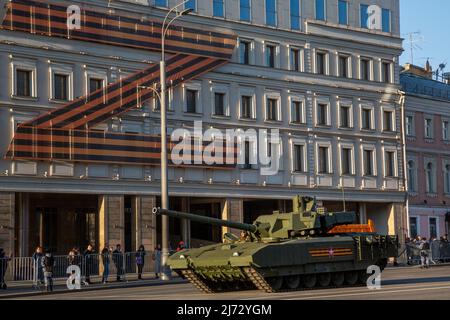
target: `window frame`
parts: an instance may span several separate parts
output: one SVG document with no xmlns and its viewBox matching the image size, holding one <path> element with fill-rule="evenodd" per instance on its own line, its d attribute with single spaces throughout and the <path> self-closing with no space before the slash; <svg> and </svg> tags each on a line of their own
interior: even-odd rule
<svg viewBox="0 0 450 320">
<path fill-rule="evenodd" d="M 301 31 L 302 30 L 302 26 L 301 13 L 302 13 L 301 2 L 303 0 L 289 0 L 289 25 L 291 30 Z M 293 1 L 296 1 L 298 5 L 299 10 L 298 11 L 298 16 L 292 14 L 292 5 Z M 294 28 L 293 25 L 293 20 L 294 16 L 297 19 L 298 23 L 298 28 Z"/>
<path fill-rule="evenodd" d="M 252 88 L 253 89 L 247 88 L 242 88 L 242 86 L 239 90 L 239 112 L 238 116 L 239 120 L 250 121 L 254 121 L 257 119 L 256 110 L 256 90 Z M 243 116 L 243 104 L 242 104 L 244 96 L 249 97 L 251 102 L 251 107 L 250 111 L 251 113 L 250 118 L 244 117 Z"/>
<path fill-rule="evenodd" d="M 349 26 L 349 2 L 345 0 L 338 0 L 337 6 L 338 10 L 338 15 L 337 13 L 338 20 L 338 24 L 343 25 Z M 342 23 L 341 20 L 341 3 L 345 3 L 346 5 L 346 10 L 345 15 L 346 19 L 345 23 Z"/>
<path fill-rule="evenodd" d="M 11 98 L 15 99 L 28 100 L 35 100 L 38 98 L 37 93 L 37 62 L 33 60 L 19 59 L 13 58 L 10 65 L 11 69 Z M 30 73 L 29 85 L 30 95 L 28 96 L 21 96 L 17 94 L 18 90 L 17 83 L 17 70 L 22 70 Z"/>
<path fill-rule="evenodd" d="M 360 57 L 359 61 L 360 73 L 360 80 L 367 81 L 373 81 L 373 59 L 366 57 Z M 367 79 L 364 79 L 363 74 L 363 61 L 367 61 L 368 63 L 368 75 Z"/>
<path fill-rule="evenodd" d="M 54 102 L 66 102 L 74 100 L 73 87 L 73 79 L 74 75 L 73 66 L 64 65 L 60 64 L 51 64 L 49 68 L 50 79 L 49 92 L 49 101 Z M 67 94 L 67 100 L 56 99 L 55 84 L 55 75 L 63 75 L 67 77 L 67 82 L 66 86 Z"/>
<path fill-rule="evenodd" d="M 223 0 L 213 0 L 213 4 L 212 2 L 213 8 L 213 17 L 218 18 L 225 18 L 226 16 L 225 7 L 225 1 Z M 222 15 L 216 15 L 215 12 L 215 5 L 218 1 L 219 2 L 222 4 Z"/>
<path fill-rule="evenodd" d="M 211 89 L 211 106 L 212 104 L 211 112 L 211 116 L 213 117 L 217 117 L 221 118 L 226 117 L 230 117 L 230 113 L 229 92 L 229 88 L 227 85 L 221 84 L 212 84 Z M 216 93 L 225 95 L 223 97 L 223 104 L 224 102 L 223 109 L 224 113 L 225 114 L 221 115 L 216 114 L 216 112 L 215 97 Z"/>
<path fill-rule="evenodd" d="M 397 129 L 396 124 L 396 111 L 394 107 L 388 106 L 384 106 L 381 108 L 382 116 L 382 131 L 385 133 L 395 133 Z M 390 113 L 391 115 L 390 120 L 391 126 L 390 130 L 387 129 L 386 122 L 385 123 L 386 118 L 385 115 L 386 113 Z"/>
<path fill-rule="evenodd" d="M 265 26 L 270 27 L 277 28 L 278 26 L 278 10 L 277 5 L 278 7 L 278 1 L 276 0 L 264 0 L 263 2 L 264 6 L 265 20 Z M 268 23 L 268 10 L 267 1 L 274 1 L 274 5 L 275 11 L 273 12 L 274 14 L 274 18 L 275 20 L 273 25 Z"/>
<path fill-rule="evenodd" d="M 201 83 L 197 82 L 191 82 L 183 84 L 182 88 L 183 88 L 182 92 L 183 98 L 183 113 L 187 115 L 199 115 L 203 114 L 202 101 L 202 87 Z M 190 91 L 196 91 L 196 108 L 195 112 L 189 112 L 187 108 L 187 93 L 188 89 Z"/>
<path fill-rule="evenodd" d="M 332 146 L 330 142 L 316 142 L 316 174 L 319 175 L 329 175 L 333 174 L 332 153 Z M 327 153 L 326 157 L 327 161 L 326 166 L 327 164 L 327 171 L 325 172 L 321 172 L 320 169 L 320 152 L 321 148 L 325 148 L 327 149 Z"/>
<path fill-rule="evenodd" d="M 349 143 L 341 143 L 339 146 L 339 152 L 340 174 L 343 176 L 355 176 L 356 172 L 355 161 L 355 148 L 353 144 Z M 348 164 L 350 169 L 348 173 L 345 173 L 343 169 L 343 150 L 345 149 L 350 151 L 350 152 L 348 160 L 349 162 Z"/>
<path fill-rule="evenodd" d="M 338 102 L 338 128 L 341 129 L 347 130 L 354 129 L 353 109 L 353 105 L 351 100 L 341 100 L 339 101 Z M 342 125 L 342 108 L 347 108 L 348 110 L 348 125 L 347 127 L 343 126 Z"/>
<path fill-rule="evenodd" d="M 307 151 L 308 153 L 307 147 L 308 145 L 305 139 L 294 138 L 290 140 L 291 148 L 290 147 L 291 155 L 290 153 L 291 164 L 291 173 L 294 174 L 304 174 L 308 172 Z M 302 167 L 300 171 L 296 170 L 297 159 L 296 155 L 296 151 L 295 147 L 297 146 L 301 146 L 303 147 L 302 154 L 302 160 L 301 167 Z"/>
<path fill-rule="evenodd" d="M 372 145 L 363 145 L 361 146 L 362 154 L 361 160 L 362 166 L 362 176 L 365 177 L 376 177 L 378 174 L 378 169 L 376 165 L 377 161 L 376 162 L 377 156 L 377 151 L 376 146 Z M 367 174 L 366 171 L 366 151 L 370 151 L 371 155 L 370 160 L 371 174 Z"/>
<path fill-rule="evenodd" d="M 239 0 L 239 21 L 244 22 L 251 23 L 252 21 L 252 0 Z M 243 18 L 242 14 L 243 12 L 242 7 L 243 9 L 242 2 L 244 1 L 248 1 L 249 7 L 248 5 L 249 16 L 248 20 L 244 19 Z M 247 8 L 246 6 L 245 8 Z"/>
<path fill-rule="evenodd" d="M 374 131 L 376 130 L 375 121 L 375 109 L 373 105 L 365 104 L 361 104 L 360 107 L 360 122 L 361 120 L 360 126 L 360 130 L 363 131 Z M 368 110 L 370 115 L 370 126 L 369 128 L 365 128 L 364 125 L 365 124 L 364 119 L 364 110 Z"/>
<path fill-rule="evenodd" d="M 329 54 L 327 51 L 319 49 L 316 49 L 314 52 L 314 73 L 318 75 L 322 75 L 325 76 L 329 75 L 329 61 L 328 63 L 329 58 Z M 319 69 L 318 58 L 319 55 L 323 55 L 323 73 L 319 73 Z"/>
<path fill-rule="evenodd" d="M 282 121 L 281 114 L 281 94 L 278 92 L 268 92 L 264 94 L 265 102 L 265 121 L 270 122 L 278 122 Z M 275 100 L 276 102 L 276 119 L 269 119 L 268 109 L 269 105 L 269 100 Z"/>
<path fill-rule="evenodd" d="M 314 119 L 314 123 L 316 127 L 331 127 L 331 111 L 330 100 L 325 98 L 316 98 L 315 105 Z M 318 119 L 319 113 L 319 105 L 326 105 L 326 123 L 324 124 L 319 123 L 319 117 Z"/>
<path fill-rule="evenodd" d="M 290 115 L 289 120 L 290 118 L 290 124 L 297 125 L 305 125 L 306 123 L 306 109 L 305 100 L 306 102 L 305 96 L 301 95 L 290 95 L 289 98 L 290 111 Z M 298 101 L 301 105 L 301 117 L 300 122 L 298 122 L 294 121 L 293 103 Z"/>
<path fill-rule="evenodd" d="M 327 21 L 327 0 L 315 0 L 314 3 L 314 19 L 318 21 Z M 323 3 L 323 18 L 319 18 L 318 11 L 318 1 L 322 1 Z"/>
<path fill-rule="evenodd" d="M 383 177 L 389 179 L 398 178 L 399 171 L 398 164 L 398 151 L 393 147 L 384 147 L 383 150 L 383 159 L 384 167 L 383 169 L 384 173 Z M 390 168 L 392 168 L 392 174 L 394 175 L 388 175 L 387 169 L 388 169 L 387 165 L 388 163 L 388 159 L 387 155 L 390 154 L 394 155 L 393 156 L 391 165 L 390 163 Z"/>
</svg>

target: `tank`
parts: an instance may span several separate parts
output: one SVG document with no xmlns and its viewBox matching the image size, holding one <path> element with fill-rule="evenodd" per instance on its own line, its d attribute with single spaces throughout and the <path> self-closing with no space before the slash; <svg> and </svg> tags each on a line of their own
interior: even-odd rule
<svg viewBox="0 0 450 320">
<path fill-rule="evenodd" d="M 169 256 L 167 263 L 171 269 L 202 291 L 208 293 L 227 291 L 257 289 L 270 293 L 292 290 L 361 285 L 366 284 L 368 276 L 367 270 L 369 266 L 377 265 L 381 271 L 386 267 L 389 258 L 397 258 L 399 245 L 397 236 L 381 235 L 376 233 L 372 224 L 362 225 L 357 223 L 357 215 L 353 212 L 328 212 L 325 208 L 317 206 L 315 198 L 298 196 L 293 199 L 293 213 L 282 213 L 277 211 L 270 215 L 262 215 L 251 224 L 233 222 L 181 212 L 154 208 L 153 213 L 162 215 L 241 230 L 240 236 L 230 233 L 224 234 L 223 243 L 192 249 L 186 249 Z"/>
</svg>

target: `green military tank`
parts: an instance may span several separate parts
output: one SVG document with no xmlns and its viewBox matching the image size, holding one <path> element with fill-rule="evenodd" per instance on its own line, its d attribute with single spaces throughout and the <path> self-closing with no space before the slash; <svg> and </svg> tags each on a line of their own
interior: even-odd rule
<svg viewBox="0 0 450 320">
<path fill-rule="evenodd" d="M 315 199 L 308 197 L 295 197 L 293 201 L 293 213 L 275 212 L 271 215 L 262 215 L 252 224 L 232 222 L 180 212 L 156 208 L 152 211 L 157 214 L 242 230 L 240 237 L 230 233 L 225 233 L 223 243 L 192 249 L 183 250 L 170 256 L 167 262 L 171 269 L 188 280 L 203 292 L 210 293 L 225 291 L 258 289 L 270 293 L 289 290 L 362 285 L 366 283 L 368 276 L 367 267 L 377 265 L 382 271 L 386 266 L 389 258 L 398 256 L 398 237 L 376 234 L 372 224 L 364 225 L 357 224 L 357 215 L 352 212 L 327 212 L 325 208 L 317 206 Z"/>
</svg>

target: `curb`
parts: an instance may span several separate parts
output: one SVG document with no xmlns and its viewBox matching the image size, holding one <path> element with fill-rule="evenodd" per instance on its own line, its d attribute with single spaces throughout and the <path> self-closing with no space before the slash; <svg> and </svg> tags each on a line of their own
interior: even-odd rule
<svg viewBox="0 0 450 320">
<path fill-rule="evenodd" d="M 174 279 L 170 281 L 164 282 L 159 282 L 155 283 L 147 282 L 125 283 L 121 285 L 107 286 L 90 287 L 86 287 L 80 290 L 73 290 L 75 291 L 67 290 L 57 290 L 49 293 L 45 292 L 29 292 L 25 293 L 9 294 L 4 296 L 0 296 L 0 300 L 6 300 L 20 298 L 37 296 L 56 295 L 63 294 L 78 293 L 84 291 L 89 292 L 94 291 L 119 289 L 144 287 L 148 286 L 150 287 L 155 286 L 175 284 L 187 283 L 187 281 L 183 279 L 177 278 L 179 279 Z"/>
</svg>

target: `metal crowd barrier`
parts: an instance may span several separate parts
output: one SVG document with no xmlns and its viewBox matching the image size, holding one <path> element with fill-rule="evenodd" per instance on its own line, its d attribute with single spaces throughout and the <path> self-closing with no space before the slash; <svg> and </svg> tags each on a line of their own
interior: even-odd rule
<svg viewBox="0 0 450 320">
<path fill-rule="evenodd" d="M 450 244 L 446 241 L 441 241 L 437 240 L 431 242 L 430 245 L 429 256 L 431 263 L 435 264 L 446 263 L 450 263 Z M 421 264 L 421 250 L 417 244 L 413 243 L 407 243 L 405 246 L 405 251 L 408 258 L 408 264 L 412 265 L 416 265 Z"/>
</svg>

